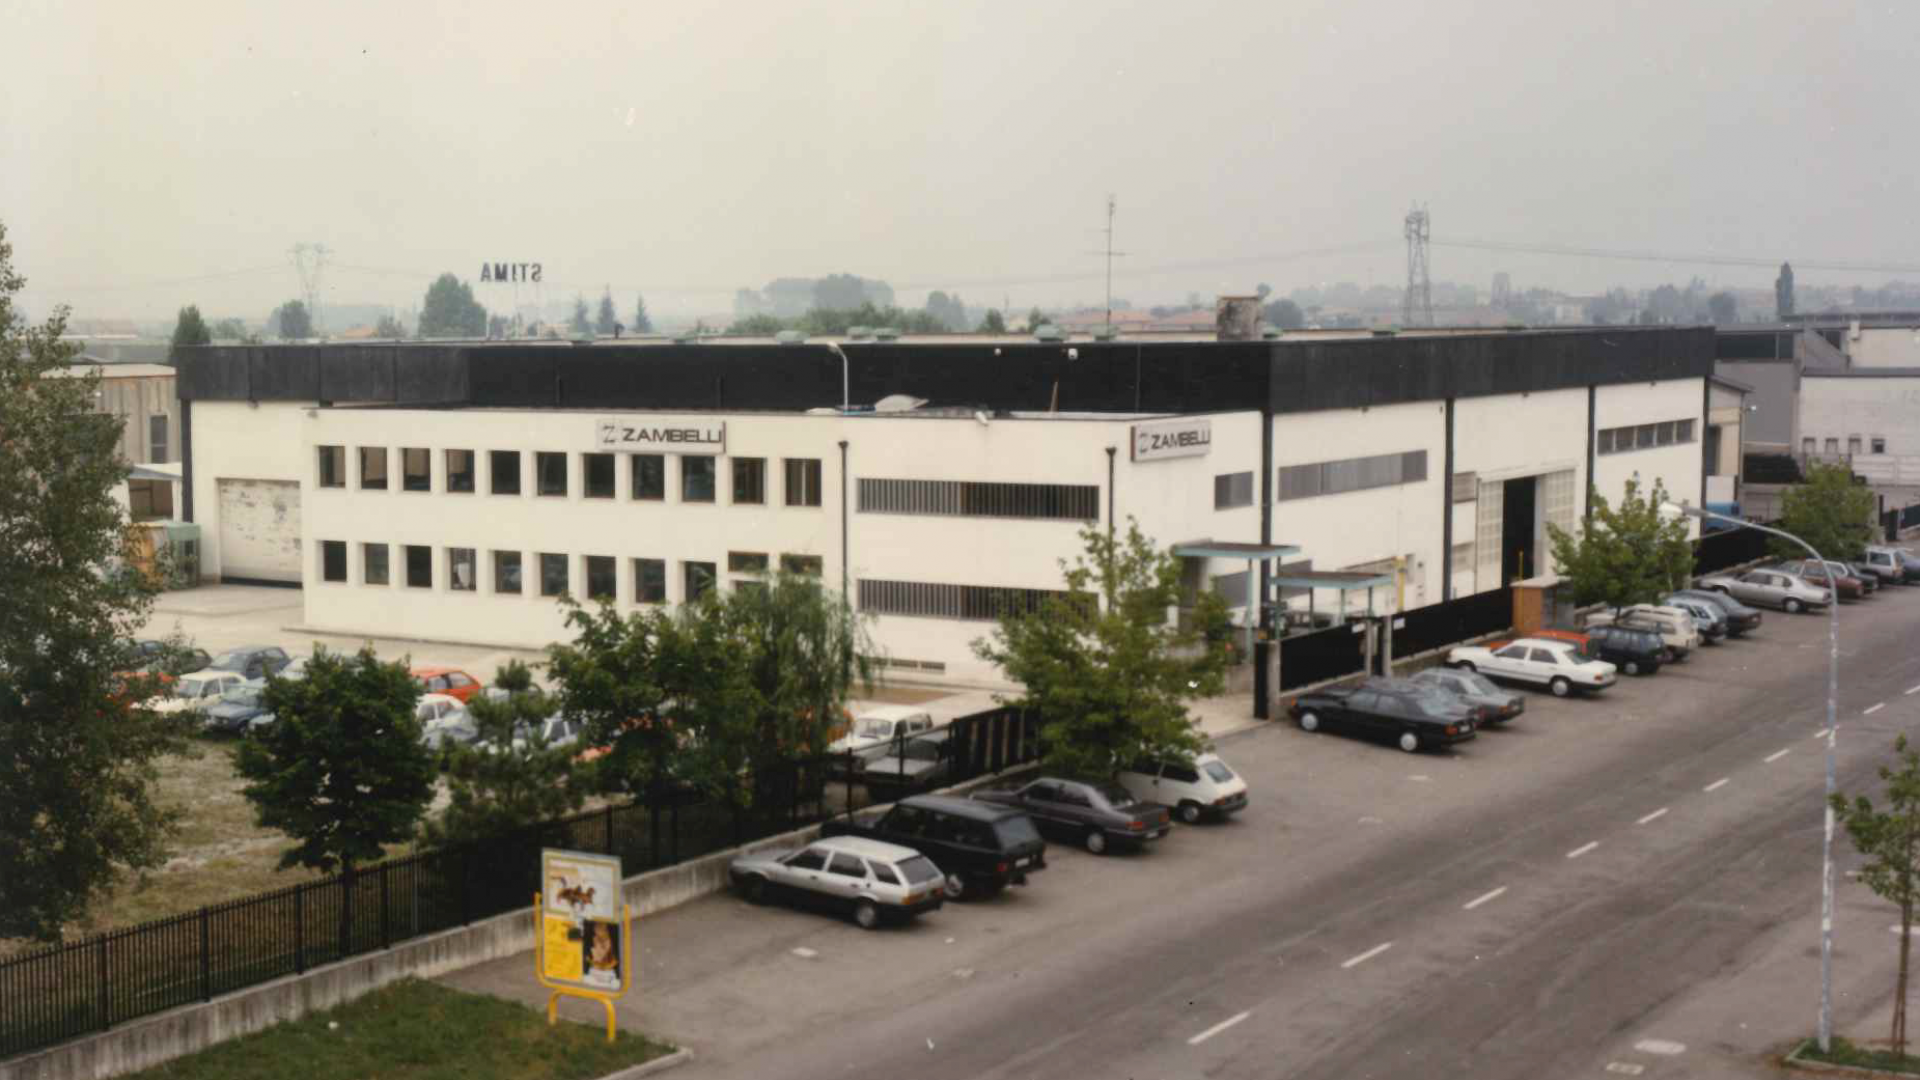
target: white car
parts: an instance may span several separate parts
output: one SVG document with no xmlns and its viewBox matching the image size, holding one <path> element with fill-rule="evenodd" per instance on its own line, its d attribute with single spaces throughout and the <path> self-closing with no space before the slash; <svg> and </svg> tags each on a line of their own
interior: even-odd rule
<svg viewBox="0 0 1920 1080">
<path fill-rule="evenodd" d="M 1447 662 L 1449 666 L 1469 671 L 1477 671 L 1492 678 L 1548 687 L 1555 696 L 1564 697 L 1576 691 L 1599 691 L 1617 682 L 1617 668 L 1611 663 L 1586 658 L 1574 642 L 1540 638 L 1522 638 L 1496 649 L 1477 646 L 1456 647 L 1448 653 Z"/>
<path fill-rule="evenodd" d="M 884 755 L 896 740 L 901 740 L 933 730 L 935 725 L 930 715 L 923 710 L 907 706 L 881 706 L 863 713 L 853 720 L 848 734 L 832 742 L 827 749 L 829 754 L 837 756 L 854 753 L 861 762 Z"/>
<path fill-rule="evenodd" d="M 433 693 L 422 695 L 416 706 L 416 715 L 422 724 L 422 740 L 430 749 L 438 749 L 450 745 L 468 745 L 477 740 L 479 733 L 477 725 L 462 702 L 450 695 Z"/>
<path fill-rule="evenodd" d="M 1118 773 L 1115 780 L 1130 794 L 1142 802 L 1153 802 L 1172 807 L 1181 821 L 1191 825 L 1208 816 L 1224 817 L 1245 808 L 1248 803 L 1248 788 L 1244 779 L 1234 773 L 1217 754 L 1203 753 L 1195 756 L 1190 764 L 1174 761 L 1161 763 L 1141 762 Z"/>
<path fill-rule="evenodd" d="M 220 701 L 223 694 L 246 683 L 246 677 L 238 672 L 204 670 L 180 676 L 168 694 L 152 701 L 149 707 L 155 712 L 163 714 L 176 714 L 189 711 L 202 713 Z"/>
<path fill-rule="evenodd" d="M 1585 621 L 1587 626 L 1606 626 L 1615 625 L 1630 629 L 1647 630 L 1658 634 L 1667 648 L 1670 661 L 1679 662 L 1703 643 L 1703 636 L 1692 613 L 1677 607 L 1636 604 L 1622 609 L 1617 613 L 1603 611 L 1590 614 Z"/>
</svg>

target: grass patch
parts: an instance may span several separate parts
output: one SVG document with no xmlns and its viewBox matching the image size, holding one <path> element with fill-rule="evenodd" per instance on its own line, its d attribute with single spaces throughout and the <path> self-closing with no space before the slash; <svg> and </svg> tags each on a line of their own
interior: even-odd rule
<svg viewBox="0 0 1920 1080">
<path fill-rule="evenodd" d="M 1796 1059 L 1827 1064 L 1850 1066 L 1920 1076 L 1920 1058 L 1910 1054 L 1895 1055 L 1889 1050 L 1859 1046 L 1835 1035 L 1830 1041 L 1830 1051 L 1824 1055 L 1820 1051 L 1815 1039 L 1807 1039 L 1795 1053 Z"/>
<path fill-rule="evenodd" d="M 459 992 L 437 984 L 408 978 L 345 1005 L 301 1018 L 135 1074 L 133 1080 L 245 1080 L 268 1076 L 297 1077 L 301 1080 L 533 1080 L 589 1080 L 671 1053 L 673 1048 L 621 1030 L 609 1045 L 603 1028 L 564 1021 L 550 1028 L 543 1013 L 496 998 Z"/>
</svg>

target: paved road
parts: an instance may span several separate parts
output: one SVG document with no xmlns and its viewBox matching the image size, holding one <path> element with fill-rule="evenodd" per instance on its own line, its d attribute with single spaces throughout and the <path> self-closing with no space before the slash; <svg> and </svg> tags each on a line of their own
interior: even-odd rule
<svg viewBox="0 0 1920 1080">
<path fill-rule="evenodd" d="M 1490 732 L 1450 756 L 1406 755 L 1389 748 L 1275 727 L 1225 741 L 1221 752 L 1254 783 L 1256 805 L 1230 824 L 1182 830 L 1145 855 L 1101 859 L 1061 849 L 1033 886 L 980 905 L 953 905 L 913 926 L 870 935 L 823 917 L 712 898 L 650 920 L 641 932 L 643 985 L 622 1022 L 693 1045 L 701 1058 L 682 1075 L 816 1077 L 1387 1077 L 1451 1075 L 1517 1079 L 1604 1074 L 1627 1037 L 1771 949 L 1763 998 L 1811 1020 L 1818 954 L 1780 946 L 1817 907 L 1826 620 L 1771 614 L 1756 638 L 1707 649 L 1653 678 L 1626 681 L 1597 700 L 1534 699 L 1514 730 Z M 1920 656 L 1912 647 L 1920 589 L 1904 589 L 1843 609 L 1841 786 L 1866 787 L 1895 732 L 1915 728 L 1920 708 Z M 455 974 L 448 982 L 538 1001 L 524 957 Z M 1719 1075 L 1640 1055 L 1644 1075 Z M 1723 1060 L 1741 1062 L 1754 1048 L 1723 1046 Z M 1849 913 L 1872 905 L 1848 893 Z"/>
</svg>

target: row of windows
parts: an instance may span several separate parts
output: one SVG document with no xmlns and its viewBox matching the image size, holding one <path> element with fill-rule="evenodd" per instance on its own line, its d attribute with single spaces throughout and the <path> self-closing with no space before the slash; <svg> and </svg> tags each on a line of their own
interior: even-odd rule
<svg viewBox="0 0 1920 1080">
<path fill-rule="evenodd" d="M 863 579 L 858 582 L 858 606 L 861 611 L 876 614 L 991 621 L 1007 615 L 1037 614 L 1049 598 L 1071 599 L 1073 594 L 1064 591 Z"/>
<path fill-rule="evenodd" d="M 1603 455 L 1693 442 L 1695 438 L 1694 420 L 1686 419 L 1599 430 L 1598 435 L 1597 452 Z"/>
<path fill-rule="evenodd" d="M 1427 478 L 1427 451 L 1413 451 L 1283 467 L 1279 471 L 1278 502 L 1423 481 Z"/>
<path fill-rule="evenodd" d="M 1214 483 L 1214 502 L 1216 510 L 1253 506 L 1253 483 L 1254 475 L 1251 471 L 1216 475 Z"/>
<path fill-rule="evenodd" d="M 570 458 L 577 456 L 585 499 L 617 499 L 624 457 L 629 497 L 637 501 L 665 501 L 668 483 L 667 454 L 570 453 L 535 451 L 533 456 L 533 492 L 540 497 L 568 497 Z M 716 503 L 720 458 L 702 455 L 676 455 L 680 463 L 678 480 L 679 502 Z M 822 468 L 820 459 L 780 459 L 786 506 L 820 507 Z M 733 457 L 727 459 L 732 505 L 765 505 L 768 499 L 767 458 Z M 518 496 L 523 493 L 522 451 L 486 451 L 488 469 L 487 490 L 493 495 Z M 470 449 L 443 450 L 446 493 L 475 493 L 478 489 L 478 454 Z M 400 448 L 399 491 L 432 492 L 432 451 L 426 448 Z M 388 490 L 392 483 L 388 447 L 355 447 L 360 490 Z M 319 488 L 348 487 L 347 446 L 317 446 Z"/>
<path fill-rule="evenodd" d="M 531 591 L 544 598 L 573 592 L 574 556 L 562 553 L 533 552 L 533 582 L 527 582 L 527 552 L 496 550 L 486 553 L 487 592 L 498 595 L 525 595 Z M 360 583 L 388 587 L 398 582 L 410 588 L 431 589 L 435 587 L 434 549 L 428 545 L 360 543 Z M 665 603 L 668 599 L 668 561 L 663 559 L 632 558 L 632 601 L 640 603 Z M 444 548 L 446 589 L 456 592 L 479 592 L 482 581 L 481 551 L 470 547 Z M 617 559 L 610 555 L 585 555 L 579 570 L 586 599 L 618 599 Z M 683 599 L 695 599 L 711 590 L 718 579 L 717 563 L 685 559 L 679 563 Z M 347 541 L 320 540 L 321 579 L 332 584 L 350 581 Z M 727 566 L 730 573 L 765 574 L 771 562 L 767 553 L 729 552 Z M 821 556 L 782 554 L 780 564 L 785 572 L 819 576 L 824 568 Z M 735 581 L 735 588 L 761 587 L 758 581 Z M 392 548 L 399 547 L 399 567 L 393 565 Z"/>
<path fill-rule="evenodd" d="M 1099 516 L 1099 487 L 1092 485 L 1074 485 L 862 478 L 858 483 L 858 505 L 860 512 L 1096 521 Z"/>
<path fill-rule="evenodd" d="M 1858 435 L 1852 435 L 1847 438 L 1846 453 L 1850 456 L 1860 455 L 1863 451 L 1863 437 Z M 1871 448 L 1870 453 L 1878 455 L 1887 453 L 1887 440 L 1883 437 L 1873 436 L 1868 444 Z M 1824 440 L 1824 450 L 1827 455 L 1836 455 L 1840 453 L 1840 443 L 1837 437 L 1829 437 Z M 1816 437 L 1803 437 L 1802 449 L 1805 454 L 1811 455 L 1817 452 Z"/>
</svg>

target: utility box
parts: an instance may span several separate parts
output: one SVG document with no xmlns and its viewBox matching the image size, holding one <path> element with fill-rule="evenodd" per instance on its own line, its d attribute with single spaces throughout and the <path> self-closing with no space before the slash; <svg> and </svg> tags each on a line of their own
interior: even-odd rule
<svg viewBox="0 0 1920 1080">
<path fill-rule="evenodd" d="M 1517 581 L 1512 584 L 1513 628 L 1517 636 L 1526 636 L 1558 625 L 1563 614 L 1558 595 L 1562 579 L 1557 575 L 1545 575 Z"/>
</svg>

